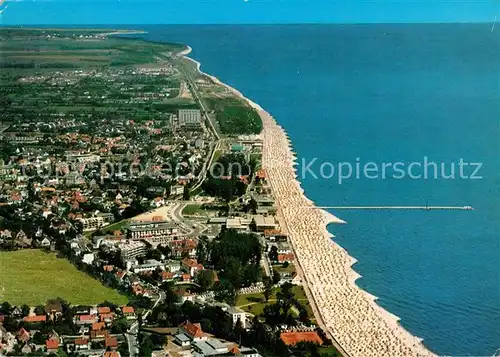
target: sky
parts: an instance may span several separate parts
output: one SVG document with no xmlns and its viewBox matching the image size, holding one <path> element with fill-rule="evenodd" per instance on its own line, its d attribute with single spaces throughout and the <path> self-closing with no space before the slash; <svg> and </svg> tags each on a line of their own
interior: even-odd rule
<svg viewBox="0 0 500 357">
<path fill-rule="evenodd" d="M 12 25 L 68 25 L 85 24 L 89 25 L 138 24 L 254 24 L 303 23 L 402 23 L 443 22 L 491 22 L 500 17 L 500 0 L 98 0 L 0 0 L 0 24 L 5 26 Z"/>
</svg>

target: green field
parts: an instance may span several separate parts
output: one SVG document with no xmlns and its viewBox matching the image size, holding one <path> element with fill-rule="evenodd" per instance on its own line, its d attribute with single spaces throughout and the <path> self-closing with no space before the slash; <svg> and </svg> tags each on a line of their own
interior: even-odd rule
<svg viewBox="0 0 500 357">
<path fill-rule="evenodd" d="M 185 206 L 182 211 L 182 215 L 194 215 L 198 214 L 203 213 L 202 208 L 201 210 L 201 205 L 197 204 L 189 204 Z"/>
<path fill-rule="evenodd" d="M 75 305 L 80 304 L 97 304 L 106 300 L 120 305 L 128 302 L 127 298 L 116 291 L 103 286 L 100 282 L 75 268 L 67 259 L 60 259 L 53 253 L 46 253 L 40 250 L 21 250 L 13 252 L 0 252 L 0 269 L 1 273 L 0 286 L 0 301 L 7 301 L 14 305 L 27 304 L 31 306 L 43 304 L 49 299 L 59 297 Z"/>
</svg>

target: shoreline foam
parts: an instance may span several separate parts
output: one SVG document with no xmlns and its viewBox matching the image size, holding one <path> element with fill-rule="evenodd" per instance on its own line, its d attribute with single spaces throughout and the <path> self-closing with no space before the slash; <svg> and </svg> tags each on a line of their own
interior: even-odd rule
<svg viewBox="0 0 500 357">
<path fill-rule="evenodd" d="M 201 63 L 187 56 L 193 50 L 189 47 L 178 54 L 195 63 L 199 72 L 226 88 L 245 101 L 259 113 L 263 122 L 263 134 L 264 144 L 262 162 L 268 173 L 269 180 L 279 207 L 278 214 L 289 235 L 297 261 L 299 273 L 306 282 L 305 290 L 319 325 L 332 339 L 335 345 L 344 356 L 375 357 L 392 356 L 396 357 L 419 356 L 437 356 L 424 346 L 421 339 L 413 335 L 399 323 L 400 318 L 386 310 L 376 303 L 377 298 L 356 285 L 356 280 L 362 277 L 351 267 L 356 263 L 356 259 L 350 256 L 347 251 L 333 240 L 333 236 L 326 227 L 332 223 L 341 224 L 346 222 L 325 210 L 315 208 L 314 203 L 306 197 L 296 174 L 296 156 L 292 149 L 291 141 L 282 127 L 259 105 L 246 97 L 238 90 L 222 82 L 217 78 L 201 71 Z"/>
</svg>

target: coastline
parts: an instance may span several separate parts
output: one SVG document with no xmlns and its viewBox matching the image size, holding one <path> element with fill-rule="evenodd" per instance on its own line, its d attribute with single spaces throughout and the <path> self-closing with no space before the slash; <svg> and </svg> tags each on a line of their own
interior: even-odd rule
<svg viewBox="0 0 500 357">
<path fill-rule="evenodd" d="M 145 34 L 147 33 L 147 31 L 141 30 L 118 30 L 111 32 L 103 33 L 100 35 L 107 36 L 128 35 Z"/>
<path fill-rule="evenodd" d="M 292 149 L 292 144 L 285 131 L 261 106 L 247 98 L 238 90 L 222 82 L 218 78 L 201 71 L 201 63 L 187 56 L 193 50 L 189 46 L 177 54 L 186 58 L 196 64 L 199 72 L 232 92 L 246 102 L 259 113 L 263 123 L 263 147 L 262 165 L 266 169 L 273 192 L 278 205 L 278 219 L 290 238 L 296 259 L 299 273 L 305 282 L 304 286 L 319 325 L 330 337 L 339 351 L 345 356 L 395 356 L 437 356 L 424 346 L 421 339 L 413 335 L 399 323 L 400 318 L 381 307 L 376 302 L 377 298 L 356 285 L 356 280 L 361 277 L 352 267 L 356 263 L 356 259 L 350 256 L 347 251 L 333 240 L 333 235 L 326 230 L 329 224 L 345 224 L 346 222 L 327 211 L 316 208 L 314 202 L 307 198 L 297 178 L 296 167 L 296 155 Z"/>
</svg>

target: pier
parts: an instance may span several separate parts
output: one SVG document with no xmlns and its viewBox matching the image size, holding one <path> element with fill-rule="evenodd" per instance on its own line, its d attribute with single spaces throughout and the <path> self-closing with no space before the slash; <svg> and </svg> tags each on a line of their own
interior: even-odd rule
<svg viewBox="0 0 500 357">
<path fill-rule="evenodd" d="M 309 208 L 316 209 L 325 209 L 348 210 L 460 210 L 471 211 L 475 209 L 471 206 L 312 206 Z"/>
</svg>

